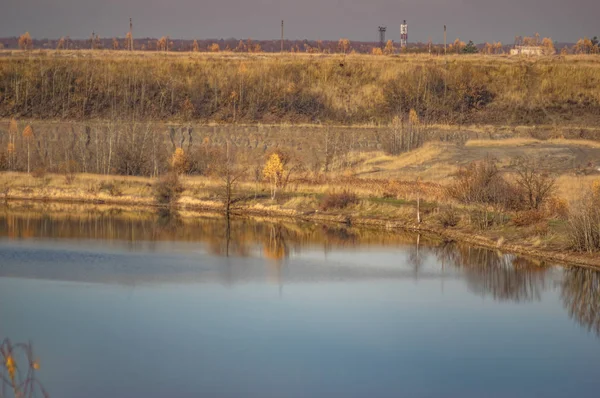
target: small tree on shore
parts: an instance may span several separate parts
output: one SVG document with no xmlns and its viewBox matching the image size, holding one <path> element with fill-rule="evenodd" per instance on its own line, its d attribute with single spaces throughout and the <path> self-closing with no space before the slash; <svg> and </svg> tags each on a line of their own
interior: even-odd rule
<svg viewBox="0 0 600 398">
<path fill-rule="evenodd" d="M 234 196 L 235 190 L 240 180 L 244 177 L 246 170 L 237 163 L 236 158 L 236 153 L 229 142 L 227 142 L 225 150 L 222 154 L 222 159 L 218 161 L 218 166 L 214 168 L 214 172 L 221 182 L 219 188 L 218 194 L 219 198 L 223 204 L 226 215 L 229 216 L 232 206 L 236 200 Z"/>
<path fill-rule="evenodd" d="M 23 133 L 23 137 L 25 140 L 27 144 L 27 173 L 30 173 L 30 143 L 33 138 L 33 130 L 31 126 L 27 125 L 24 130 Z"/>
<path fill-rule="evenodd" d="M 176 148 L 176 149 L 172 156 L 171 160 L 171 164 L 172 170 L 176 173 L 180 175 L 186 173 L 189 167 L 189 162 L 187 156 L 182 148 Z"/>
<path fill-rule="evenodd" d="M 277 189 L 281 184 L 283 177 L 284 169 L 283 164 L 280 157 L 278 153 L 273 153 L 268 159 L 263 170 L 263 175 L 266 180 L 268 180 L 271 188 L 271 199 L 275 200 Z"/>
</svg>

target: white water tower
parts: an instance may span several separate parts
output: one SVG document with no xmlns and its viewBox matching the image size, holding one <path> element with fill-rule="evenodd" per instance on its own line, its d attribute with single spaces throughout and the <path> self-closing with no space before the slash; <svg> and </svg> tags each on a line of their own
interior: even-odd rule
<svg viewBox="0 0 600 398">
<path fill-rule="evenodd" d="M 406 47 L 407 43 L 408 35 L 408 28 L 406 20 L 404 20 L 400 27 L 400 44 L 401 48 L 404 47 Z"/>
</svg>

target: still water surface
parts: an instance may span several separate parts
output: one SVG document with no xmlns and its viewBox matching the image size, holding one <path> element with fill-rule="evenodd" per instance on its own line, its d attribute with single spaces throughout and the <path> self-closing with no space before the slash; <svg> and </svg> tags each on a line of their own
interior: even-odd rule
<svg viewBox="0 0 600 398">
<path fill-rule="evenodd" d="M 52 398 L 172 397 L 598 397 L 600 388 L 600 277 L 595 271 L 567 269 L 467 246 L 430 241 L 412 235 L 308 224 L 231 220 L 208 218 L 186 221 L 147 215 L 79 210 L 66 212 L 7 210 L 0 214 L 0 338 L 32 342 L 42 367 L 37 374 Z"/>
</svg>

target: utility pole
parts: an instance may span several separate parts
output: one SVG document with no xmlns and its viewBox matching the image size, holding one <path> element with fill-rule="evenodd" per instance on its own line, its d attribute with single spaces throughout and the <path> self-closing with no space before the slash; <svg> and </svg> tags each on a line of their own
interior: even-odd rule
<svg viewBox="0 0 600 398">
<path fill-rule="evenodd" d="M 444 55 L 446 55 L 447 49 L 447 28 L 445 24 L 444 26 Z"/>
<path fill-rule="evenodd" d="M 129 50 L 132 51 L 133 51 L 133 36 L 132 32 L 133 28 L 132 19 L 130 16 L 130 22 L 129 39 L 129 44 L 128 42 Z"/>
<path fill-rule="evenodd" d="M 281 52 L 285 51 L 284 50 L 284 20 L 281 20 Z"/>
</svg>

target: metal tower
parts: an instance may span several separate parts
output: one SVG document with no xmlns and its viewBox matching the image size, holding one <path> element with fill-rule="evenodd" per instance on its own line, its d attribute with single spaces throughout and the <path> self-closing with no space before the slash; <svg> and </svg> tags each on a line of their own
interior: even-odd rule
<svg viewBox="0 0 600 398">
<path fill-rule="evenodd" d="M 407 46 L 408 34 L 408 28 L 406 20 L 404 20 L 400 27 L 400 44 L 401 48 Z"/>
<path fill-rule="evenodd" d="M 379 38 L 380 46 L 382 49 L 385 45 L 385 37 L 386 29 L 388 29 L 384 26 L 379 26 L 378 28 L 379 34 Z"/>
</svg>

